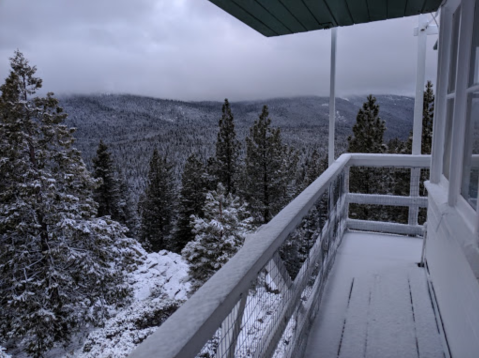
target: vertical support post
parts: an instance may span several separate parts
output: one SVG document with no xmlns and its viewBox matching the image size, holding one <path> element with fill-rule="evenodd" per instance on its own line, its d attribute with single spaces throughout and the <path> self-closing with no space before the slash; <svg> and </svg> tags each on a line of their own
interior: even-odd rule
<svg viewBox="0 0 479 358">
<path fill-rule="evenodd" d="M 277 251 L 273 256 L 273 257 L 268 263 L 265 268 L 267 272 L 279 291 L 283 293 L 290 289 L 292 285 L 292 281 L 290 276 L 279 255 Z"/>
<path fill-rule="evenodd" d="M 427 37 L 427 28 L 428 24 L 426 15 L 421 14 L 419 17 L 418 31 L 417 66 L 416 92 L 415 96 L 414 119 L 413 133 L 412 154 L 415 155 L 420 155 L 421 153 L 422 127 L 423 107 L 425 76 L 426 57 Z"/>
<path fill-rule="evenodd" d="M 421 168 L 412 168 L 411 171 L 410 194 L 410 198 L 415 198 L 419 197 L 419 188 L 420 178 Z M 408 224 L 414 226 L 418 224 L 418 219 L 419 207 L 416 202 L 415 204 L 410 204 L 409 209 L 408 220 Z"/>
<path fill-rule="evenodd" d="M 422 14 L 418 16 L 418 25 L 417 34 L 418 38 L 417 57 L 417 70 L 416 89 L 414 115 L 412 154 L 415 155 L 421 155 L 422 128 L 423 110 L 424 91 L 426 58 L 427 36 L 427 29 L 428 23 L 426 15 Z M 410 192 L 410 197 L 419 197 L 420 169 L 414 167 L 411 171 Z M 408 223 L 410 225 L 417 225 L 418 221 L 418 215 L 419 209 L 417 205 L 411 205 L 409 208 Z"/>
<path fill-rule="evenodd" d="M 329 110 L 329 131 L 328 154 L 328 166 L 331 166 L 335 159 L 335 119 L 335 91 L 336 69 L 336 55 L 337 33 L 337 28 L 331 28 L 331 53 L 330 76 L 330 87 Z"/>
<path fill-rule="evenodd" d="M 243 292 L 239 301 L 235 306 L 229 315 L 226 317 L 221 326 L 221 339 L 218 346 L 217 357 L 226 358 L 234 358 L 237 341 L 240 331 L 244 312 L 247 300 L 248 291 Z"/>
</svg>

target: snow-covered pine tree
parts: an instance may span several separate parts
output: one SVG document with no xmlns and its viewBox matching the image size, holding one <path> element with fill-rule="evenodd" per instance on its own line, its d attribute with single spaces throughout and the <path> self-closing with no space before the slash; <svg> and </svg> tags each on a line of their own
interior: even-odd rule
<svg viewBox="0 0 479 358">
<path fill-rule="evenodd" d="M 318 151 L 314 149 L 310 156 L 306 159 L 305 167 L 306 165 L 304 179 L 302 185 L 302 190 L 303 190 L 315 181 L 327 168 L 327 158 L 325 157 L 321 158 Z"/>
<path fill-rule="evenodd" d="M 95 201 L 98 203 L 98 217 L 110 215 L 112 219 L 123 223 L 125 222 L 120 220 L 121 215 L 120 202 L 120 183 L 118 179 L 113 160 L 108 150 L 108 146 L 101 140 L 100 141 L 96 155 L 93 159 L 93 177 L 102 181 L 99 187 L 95 189 L 94 194 Z"/>
<path fill-rule="evenodd" d="M 195 235 L 192 231 L 191 216 L 194 215 L 199 217 L 203 217 L 203 206 L 205 202 L 206 192 L 205 171 L 203 163 L 197 158 L 195 154 L 191 154 L 186 161 L 182 177 L 182 187 L 180 192 L 179 207 L 179 216 L 175 236 L 174 251 L 180 253 L 187 243 L 194 239 Z"/>
<path fill-rule="evenodd" d="M 426 88 L 424 92 L 423 107 L 422 134 L 421 154 L 431 154 L 432 148 L 433 122 L 434 114 L 434 105 L 435 97 L 433 89 L 433 85 L 431 81 L 427 81 Z"/>
<path fill-rule="evenodd" d="M 252 230 L 251 223 L 252 219 L 246 205 L 241 203 L 239 197 L 227 192 L 224 186 L 220 182 L 216 191 L 207 192 L 204 208 L 203 206 L 204 217 L 192 216 L 193 231 L 196 235 L 194 240 L 189 242 L 182 251 L 182 256 L 190 263 L 190 274 L 192 286 L 192 293 L 200 287 L 234 255 L 243 244 L 246 233 Z"/>
<path fill-rule="evenodd" d="M 431 81 L 427 81 L 426 86 L 425 84 L 426 90 L 424 91 L 423 104 L 422 128 L 421 145 L 421 154 L 431 154 L 432 146 L 433 119 L 434 115 L 434 103 L 435 97 L 433 89 L 433 85 Z M 411 131 L 409 138 L 407 142 L 407 146 L 406 151 L 408 154 L 412 154 L 412 142 L 413 134 Z"/>
<path fill-rule="evenodd" d="M 131 237 L 136 238 L 138 233 L 139 219 L 136 211 L 137 206 L 133 198 L 132 193 L 128 184 L 127 183 L 127 179 L 124 174 L 121 168 L 117 167 L 116 172 L 120 184 L 119 189 L 120 203 L 119 201 L 120 216 L 119 221 L 125 225 L 129 230 L 128 235 Z"/>
<path fill-rule="evenodd" d="M 384 144 L 383 137 L 386 128 L 385 123 L 379 116 L 379 107 L 374 96 L 368 95 L 367 100 L 359 111 L 356 119 L 356 123 L 353 127 L 353 135 L 348 137 L 348 153 L 383 153 L 387 151 L 386 145 Z M 350 170 L 350 191 L 369 194 L 375 194 L 380 193 L 380 188 L 384 187 L 385 177 L 384 179 L 385 171 L 381 169 L 355 167 Z M 359 219 L 372 220 L 381 214 L 379 208 L 375 208 L 368 205 L 357 205 L 353 204 L 350 208 L 350 214 L 352 218 Z"/>
<path fill-rule="evenodd" d="M 379 116 L 379 107 L 374 96 L 368 95 L 367 100 L 359 111 L 356 119 L 356 123 L 353 127 L 353 135 L 348 137 L 348 153 L 382 153 L 386 150 L 383 140 L 383 136 L 386 129 L 384 121 Z"/>
<path fill-rule="evenodd" d="M 101 139 L 96 154 L 93 160 L 93 177 L 101 180 L 101 185 L 94 190 L 94 198 L 98 205 L 98 217 L 109 215 L 114 220 L 128 227 L 130 236 L 135 236 L 136 220 L 137 222 L 136 214 L 133 209 L 134 207 L 126 181 L 120 169 L 115 164 L 107 145 Z"/>
<path fill-rule="evenodd" d="M 433 85 L 431 81 L 426 82 L 423 100 L 422 133 L 421 138 L 421 154 L 431 154 L 432 148 L 433 121 L 434 113 L 434 103 L 435 97 L 433 89 Z M 400 195 L 409 195 L 410 185 L 410 175 L 408 171 L 407 173 L 397 173 L 396 178 L 395 191 Z M 411 132 L 408 140 L 397 153 L 403 153 L 412 154 L 412 149 L 413 133 Z M 421 195 L 425 194 L 425 190 L 424 182 L 429 179 L 429 170 L 421 170 L 420 179 L 420 191 Z M 427 218 L 427 211 L 420 209 L 419 215 L 418 219 L 420 223 L 425 222 Z M 407 213 L 405 209 L 404 212 L 402 221 L 407 223 Z"/>
<path fill-rule="evenodd" d="M 327 218 L 327 212 L 328 204 L 327 199 L 323 196 L 310 211 L 295 231 L 291 233 L 280 249 L 280 254 L 290 275 L 294 280 L 302 265 L 308 256 L 310 250 L 316 238 L 315 234 Z M 321 158 L 317 150 L 315 148 L 305 162 L 305 171 L 303 179 L 299 186 L 298 191 L 303 190 L 319 177 L 327 167 L 327 157 Z"/>
<path fill-rule="evenodd" d="M 217 177 L 219 181 L 224 185 L 228 193 L 231 192 L 236 193 L 236 184 L 238 173 L 238 160 L 240 148 L 240 142 L 236 139 L 236 135 L 233 115 L 231 111 L 230 104 L 226 98 L 222 108 L 222 116 L 219 122 L 219 130 L 216 145 L 216 155 Z"/>
<path fill-rule="evenodd" d="M 283 175 L 283 162 L 284 148 L 282 144 L 280 130 L 272 128 L 267 106 L 264 106 L 261 114 L 259 118 L 250 129 L 249 135 L 246 139 L 245 175 L 243 192 L 244 196 L 250 205 L 255 221 L 262 223 L 266 223 L 281 209 L 283 202 L 282 194 L 284 193 L 286 184 Z"/>
<path fill-rule="evenodd" d="M 16 51 L 11 61 L 11 72 L 0 89 L 0 285 L 0 335 L 5 340 L 12 340 L 33 357 L 43 357 L 45 352 L 57 342 L 68 341 L 75 329 L 87 322 L 101 325 L 106 305 L 121 302 L 128 292 L 123 279 L 123 273 L 130 259 L 135 258 L 131 248 L 134 242 L 124 236 L 125 228 L 113 221 L 96 217 L 96 204 L 93 198 L 93 190 L 97 184 L 85 167 L 79 151 L 72 147 L 74 130 L 62 124 L 66 116 L 51 92 L 44 97 L 33 97 L 41 87 L 43 81 L 35 76 L 36 68 L 29 65 L 21 52 Z"/>
<path fill-rule="evenodd" d="M 207 160 L 203 177 L 207 191 L 212 191 L 216 189 L 218 184 L 217 169 L 218 166 L 215 157 L 209 157 Z"/>
<path fill-rule="evenodd" d="M 284 183 L 283 188 L 282 201 L 280 209 L 285 206 L 293 199 L 302 191 L 300 180 L 298 172 L 299 154 L 297 150 L 290 146 L 285 145 L 283 148 L 283 158 L 281 171 L 282 173 L 282 179 Z"/>
<path fill-rule="evenodd" d="M 173 177 L 173 166 L 168 162 L 167 155 L 161 157 L 155 148 L 151 157 L 146 189 L 139 202 L 138 207 L 141 219 L 139 238 L 145 249 L 151 252 L 157 252 L 164 249 L 171 249 L 171 237 L 173 225 L 173 221 L 175 217 L 175 191 Z"/>
</svg>

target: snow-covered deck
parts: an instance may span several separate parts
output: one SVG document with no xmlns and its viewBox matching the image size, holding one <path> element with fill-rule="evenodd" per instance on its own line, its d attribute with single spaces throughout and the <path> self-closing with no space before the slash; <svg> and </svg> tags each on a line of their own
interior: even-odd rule
<svg viewBox="0 0 479 358">
<path fill-rule="evenodd" d="M 424 269 L 417 266 L 421 256 L 422 240 L 410 237 L 370 233 L 350 232 L 345 234 L 325 289 L 319 312 L 310 332 L 305 358 L 334 357 L 402 358 L 423 357 L 435 358 L 444 357 L 439 328 L 428 291 L 428 286 Z"/>
</svg>

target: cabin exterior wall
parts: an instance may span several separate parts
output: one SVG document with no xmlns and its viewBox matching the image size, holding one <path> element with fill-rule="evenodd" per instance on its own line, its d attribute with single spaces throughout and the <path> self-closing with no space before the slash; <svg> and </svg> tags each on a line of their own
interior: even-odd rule
<svg viewBox="0 0 479 358">
<path fill-rule="evenodd" d="M 447 190 L 441 185 L 428 184 L 429 198 L 426 247 L 426 263 L 431 283 L 432 295 L 435 295 L 443 325 L 444 330 L 452 357 L 466 357 L 477 358 L 479 351 L 479 286 L 478 282 L 479 272 L 479 253 L 477 249 L 477 234 L 466 216 L 462 214 L 460 209 L 451 207 L 447 203 Z"/>
<path fill-rule="evenodd" d="M 479 96 L 479 80 L 476 76 L 479 72 L 479 0 L 447 0 L 442 4 L 440 26 L 438 68 L 433 146 L 430 181 L 426 186 L 428 190 L 428 207 L 427 230 L 425 249 L 425 262 L 429 273 L 431 293 L 436 300 L 450 352 L 451 357 L 479 357 L 479 219 L 477 201 L 477 189 L 479 185 L 476 173 L 479 169 L 477 158 L 479 153 L 479 113 L 477 104 Z"/>
</svg>

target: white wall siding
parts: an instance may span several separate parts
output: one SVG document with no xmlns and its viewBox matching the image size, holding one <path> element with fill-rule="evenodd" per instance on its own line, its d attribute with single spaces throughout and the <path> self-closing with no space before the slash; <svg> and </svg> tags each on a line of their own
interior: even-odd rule
<svg viewBox="0 0 479 358">
<path fill-rule="evenodd" d="M 479 253 L 477 243 L 477 235 L 468 218 L 455 207 L 447 206 L 447 191 L 442 185 L 428 184 L 429 199 L 427 233 L 426 259 L 431 279 L 444 326 L 452 357 L 467 358 L 477 358 L 479 354 Z"/>
</svg>

